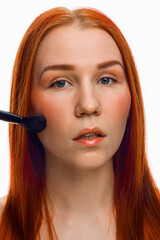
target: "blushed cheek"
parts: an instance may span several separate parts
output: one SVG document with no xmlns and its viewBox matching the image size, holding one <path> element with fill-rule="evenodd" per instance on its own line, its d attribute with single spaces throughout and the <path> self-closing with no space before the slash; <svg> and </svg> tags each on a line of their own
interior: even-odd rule
<svg viewBox="0 0 160 240">
<path fill-rule="evenodd" d="M 35 89 L 36 90 L 32 92 L 31 99 L 31 106 L 33 114 L 40 114 L 44 115 L 47 121 L 47 123 L 46 127 L 42 132 L 38 133 L 38 136 L 44 147 L 47 149 L 49 147 L 47 147 L 49 143 L 56 144 L 56 140 L 57 136 L 56 138 L 53 137 L 60 133 L 61 132 L 61 128 L 63 125 L 64 117 L 62 117 L 62 108 L 61 103 L 54 100 L 52 99 L 54 98 L 48 98 L 43 92 L 43 94 Z"/>
<path fill-rule="evenodd" d="M 120 145 L 124 135 L 128 118 L 131 104 L 131 99 L 130 92 L 127 91 L 120 95 L 117 95 L 117 97 L 111 100 L 113 100 L 112 108 L 110 108 L 110 109 L 109 130 L 111 138 L 110 138 L 113 145 L 113 148 L 115 152 L 116 152 Z"/>
<path fill-rule="evenodd" d="M 47 120 L 47 127 L 51 127 L 51 128 L 55 126 L 63 126 L 65 117 L 65 114 L 67 110 L 66 106 L 68 105 L 65 100 L 66 105 L 65 103 L 64 105 L 64 99 L 60 99 L 54 98 L 50 96 L 46 93 L 45 95 L 43 92 L 43 94 L 39 91 L 35 89 L 36 90 L 32 92 L 31 97 L 31 107 L 33 114 L 41 114 L 45 116 Z"/>
<path fill-rule="evenodd" d="M 131 104 L 131 95 L 129 89 L 126 90 L 129 90 L 124 93 L 126 94 L 124 94 L 118 99 L 116 107 L 116 111 L 117 117 L 121 123 L 125 130 L 126 126 L 126 124 L 129 116 Z"/>
<path fill-rule="evenodd" d="M 32 114 L 42 114 L 41 109 L 43 105 L 43 99 L 42 97 L 36 89 L 37 88 L 33 88 L 31 92 L 31 105 L 30 107 Z"/>
<path fill-rule="evenodd" d="M 51 113 L 50 107 L 52 104 L 52 110 L 54 107 L 54 102 L 49 99 L 46 95 L 46 94 L 43 93 L 35 87 L 32 91 L 31 96 L 31 108 L 34 114 L 41 114 L 45 115 L 46 118 L 48 114 Z"/>
<path fill-rule="evenodd" d="M 116 112 L 118 116 L 125 119 L 128 118 L 131 104 L 131 98 L 130 93 L 127 94 L 118 99 L 117 103 L 115 107 Z"/>
<path fill-rule="evenodd" d="M 110 119 L 110 123 L 113 129 L 117 127 L 118 128 L 122 128 L 124 129 L 126 125 L 127 120 L 129 116 L 130 109 L 131 103 L 131 97 L 130 92 L 127 88 L 127 90 L 121 93 L 116 95 L 110 99 L 110 106 L 108 106 L 108 112 L 106 112 L 106 115 L 109 116 L 110 114 L 110 117 L 108 117 Z M 107 110 L 107 107 L 106 108 Z"/>
</svg>

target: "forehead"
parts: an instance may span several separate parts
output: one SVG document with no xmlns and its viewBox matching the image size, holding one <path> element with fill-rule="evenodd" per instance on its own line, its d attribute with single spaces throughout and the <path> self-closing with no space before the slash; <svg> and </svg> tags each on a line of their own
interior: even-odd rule
<svg viewBox="0 0 160 240">
<path fill-rule="evenodd" d="M 36 60 L 37 61 L 42 64 L 44 63 L 48 64 L 57 63 L 65 63 L 65 62 L 77 65 L 86 65 L 90 64 L 91 65 L 102 61 L 113 60 L 118 60 L 123 64 L 122 56 L 115 42 L 111 36 L 105 31 L 101 29 L 96 27 L 88 28 L 84 30 L 80 29 L 80 27 L 75 24 L 67 26 L 60 26 L 56 27 L 48 32 L 41 41 L 37 51 Z"/>
</svg>

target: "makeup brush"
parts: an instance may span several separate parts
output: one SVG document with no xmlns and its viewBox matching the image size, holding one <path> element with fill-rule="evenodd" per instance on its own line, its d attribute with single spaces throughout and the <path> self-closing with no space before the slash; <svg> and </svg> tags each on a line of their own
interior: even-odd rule
<svg viewBox="0 0 160 240">
<path fill-rule="evenodd" d="M 44 116 L 42 115 L 32 115 L 24 117 L 8 112 L 0 110 L 0 120 L 1 120 L 16 124 L 19 124 L 26 128 L 29 131 L 34 133 L 38 133 L 42 131 L 46 126 L 46 120 Z"/>
</svg>

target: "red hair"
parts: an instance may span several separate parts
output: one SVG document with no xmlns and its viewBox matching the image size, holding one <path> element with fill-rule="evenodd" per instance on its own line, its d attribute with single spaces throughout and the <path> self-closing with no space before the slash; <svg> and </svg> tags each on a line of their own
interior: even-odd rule
<svg viewBox="0 0 160 240">
<path fill-rule="evenodd" d="M 14 65 L 13 71 L 10 104 L 10 111 L 17 114 L 25 116 L 30 114 L 30 95 L 32 83 L 32 76 L 35 57 L 40 41 L 47 32 L 57 26 L 76 23 L 82 29 L 97 27 L 107 31 L 115 41 L 121 53 L 124 63 L 127 79 L 131 94 L 131 103 L 130 116 L 128 120 L 124 136 L 120 146 L 113 158 L 114 171 L 115 175 L 114 198 L 114 206 L 116 214 L 117 240 L 132 239 L 143 240 L 151 240 L 160 239 L 160 193 L 157 187 L 150 171 L 146 155 L 145 146 L 145 133 L 144 110 L 142 97 L 138 74 L 135 65 L 133 57 L 130 49 L 120 30 L 109 18 L 99 11 L 91 8 L 76 9 L 72 11 L 66 8 L 58 7 L 45 12 L 35 19 L 27 31 L 23 38 L 17 53 Z M 45 171 L 45 163 L 43 147 L 36 135 L 27 133 L 25 129 L 19 126 L 14 125 L 10 125 L 9 130 L 11 168 L 10 175 L 10 187 L 0 226 L 0 240 L 34 240 L 38 235 L 43 217 L 45 217 L 47 223 L 50 239 L 56 239 L 56 233 L 53 225 L 50 224 L 50 217 L 46 202 Z M 42 205 L 45 207 L 42 211 Z"/>
</svg>

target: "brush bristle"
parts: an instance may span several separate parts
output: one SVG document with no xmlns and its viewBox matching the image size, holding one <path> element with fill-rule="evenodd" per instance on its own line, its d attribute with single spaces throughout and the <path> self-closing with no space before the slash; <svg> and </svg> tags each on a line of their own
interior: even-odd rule
<svg viewBox="0 0 160 240">
<path fill-rule="evenodd" d="M 46 120 L 44 116 L 42 115 L 29 115 L 31 116 L 23 117 L 22 120 L 21 125 L 23 126 L 29 131 L 37 134 L 38 133 L 42 131 L 46 126 Z"/>
</svg>

